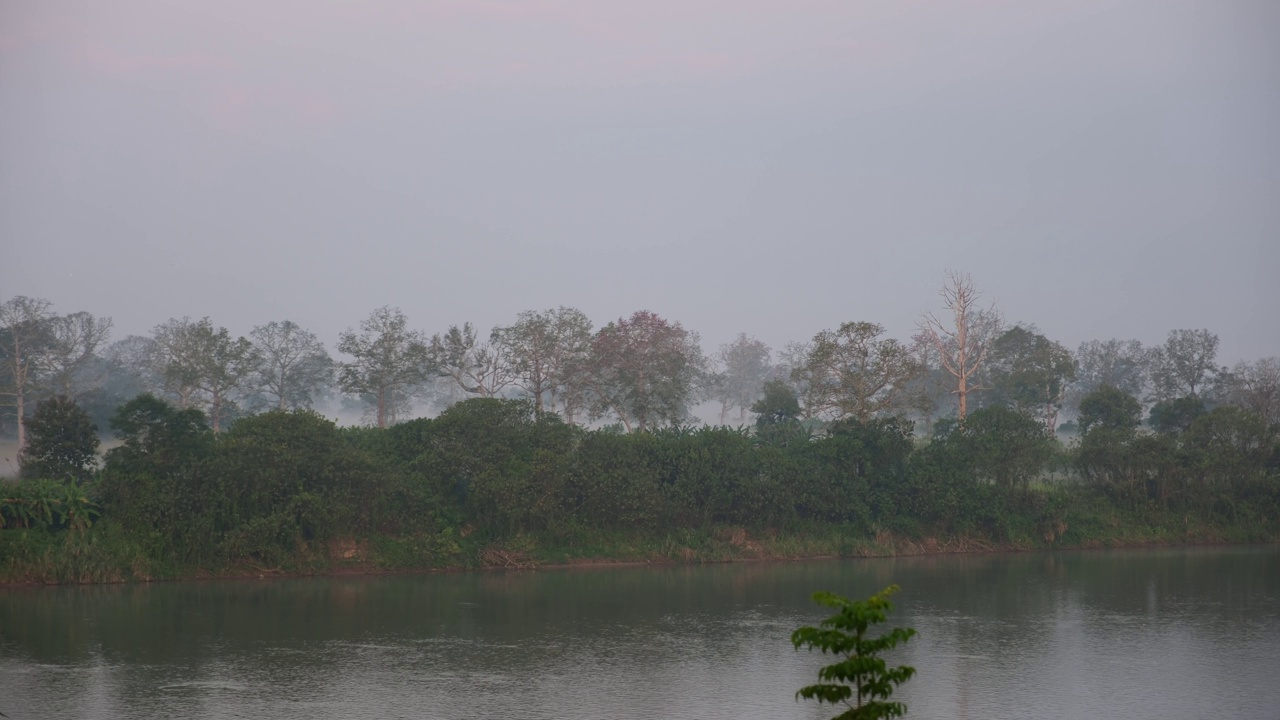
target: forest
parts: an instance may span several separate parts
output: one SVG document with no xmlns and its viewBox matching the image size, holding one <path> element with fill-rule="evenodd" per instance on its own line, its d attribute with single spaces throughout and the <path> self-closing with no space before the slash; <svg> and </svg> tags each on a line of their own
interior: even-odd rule
<svg viewBox="0 0 1280 720">
<path fill-rule="evenodd" d="M 289 321 L 270 321 L 241 338 L 205 319 L 169 319 L 147 336 L 110 341 L 111 320 L 82 312 L 58 315 L 47 300 L 18 296 L 0 303 L 0 384 L 7 402 L 3 430 L 16 440 L 16 480 L 0 484 L 0 579 L 11 582 L 97 582 L 222 574 L 534 565 L 594 560 L 690 561 L 1010 548 L 1275 540 L 1280 532 L 1280 358 L 1218 366 L 1218 337 L 1207 330 L 1177 329 L 1154 348 L 1132 340 L 1089 340 L 1073 351 L 1026 324 L 1007 324 L 964 274 L 951 274 L 936 313 L 922 317 L 915 336 L 899 341 L 873 321 L 850 321 L 777 351 L 744 333 L 706 357 L 695 332 L 645 310 L 599 327 L 574 307 L 524 312 L 484 337 L 469 322 L 429 336 L 388 306 L 340 336 L 336 361 L 315 334 Z M 356 408 L 364 421 L 341 426 L 313 408 Z M 698 406 L 717 416 L 712 424 L 695 420 Z"/>
</svg>

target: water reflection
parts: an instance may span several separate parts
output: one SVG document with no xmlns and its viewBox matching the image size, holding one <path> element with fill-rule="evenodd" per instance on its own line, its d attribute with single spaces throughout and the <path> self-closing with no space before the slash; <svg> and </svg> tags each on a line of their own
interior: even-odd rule
<svg viewBox="0 0 1280 720">
<path fill-rule="evenodd" d="M 791 651 L 788 633 L 823 616 L 807 597 L 818 588 L 863 597 L 894 581 L 904 587 L 894 621 L 917 628 L 919 636 L 893 659 L 917 665 L 920 676 L 904 689 L 912 718 L 1027 718 L 1267 716 L 1280 706 L 1280 550 L 1271 547 L 911 558 L 853 561 L 426 576 L 216 582 L 0 591 L 0 710 L 14 717 L 283 717 L 596 718 L 603 717 L 826 718 L 816 706 L 794 703 L 794 690 L 813 680 L 822 657 Z"/>
</svg>

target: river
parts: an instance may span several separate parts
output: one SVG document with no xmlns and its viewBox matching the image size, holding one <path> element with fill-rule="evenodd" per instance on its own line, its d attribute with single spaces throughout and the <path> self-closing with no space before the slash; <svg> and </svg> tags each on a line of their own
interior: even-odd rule
<svg viewBox="0 0 1280 720">
<path fill-rule="evenodd" d="M 949 556 L 694 566 L 627 567 L 523 572 L 191 582 L 142 585 L 0 589 L 0 710 L 14 720 L 57 718 L 826 718 L 837 713 L 793 698 L 796 689 L 814 681 L 824 656 L 792 649 L 790 631 L 825 617 L 808 596 L 818 588 L 862 598 L 893 582 L 902 586 L 890 624 L 914 627 L 920 634 L 890 658 L 917 667 L 918 675 L 898 692 L 913 718 L 1280 718 L 1280 547 L 1265 546 Z"/>
</svg>

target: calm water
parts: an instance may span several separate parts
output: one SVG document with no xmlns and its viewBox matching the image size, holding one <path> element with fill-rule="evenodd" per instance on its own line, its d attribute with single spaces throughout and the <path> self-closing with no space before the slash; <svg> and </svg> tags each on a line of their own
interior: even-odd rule
<svg viewBox="0 0 1280 720">
<path fill-rule="evenodd" d="M 1280 718 L 1280 547 L 977 556 L 428 576 L 216 582 L 99 587 L 0 590 L 0 711 L 14 718 L 817 718 L 836 714 L 793 699 L 794 690 L 814 680 L 823 656 L 794 652 L 787 638 L 793 629 L 824 617 L 807 596 L 818 588 L 862 597 L 894 581 L 902 586 L 894 623 L 913 626 L 920 634 L 893 659 L 916 665 L 920 674 L 901 691 L 913 718 Z"/>
</svg>

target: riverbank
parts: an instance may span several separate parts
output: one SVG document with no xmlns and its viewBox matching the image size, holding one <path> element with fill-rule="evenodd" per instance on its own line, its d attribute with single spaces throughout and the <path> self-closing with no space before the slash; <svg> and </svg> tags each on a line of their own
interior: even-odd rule
<svg viewBox="0 0 1280 720">
<path fill-rule="evenodd" d="M 306 546 L 290 556 L 219 564 L 155 560 L 136 540 L 107 524 L 71 534 L 22 529 L 0 530 L 0 585 L 94 584 L 204 579 L 461 572 L 498 569 L 519 570 L 641 565 L 659 565 L 801 560 L 1142 547 L 1280 543 L 1280 533 L 1270 526 L 1201 524 L 1186 516 L 1147 515 L 1144 522 L 1125 522 L 1117 515 L 1076 531 L 1064 521 L 1037 536 L 1026 533 L 999 539 L 981 535 L 912 536 L 886 531 L 870 532 L 846 526 L 814 526 L 787 530 L 733 526 L 662 532 L 613 532 L 591 531 L 489 538 L 466 530 L 428 535 L 337 539 L 322 546 Z"/>
</svg>

